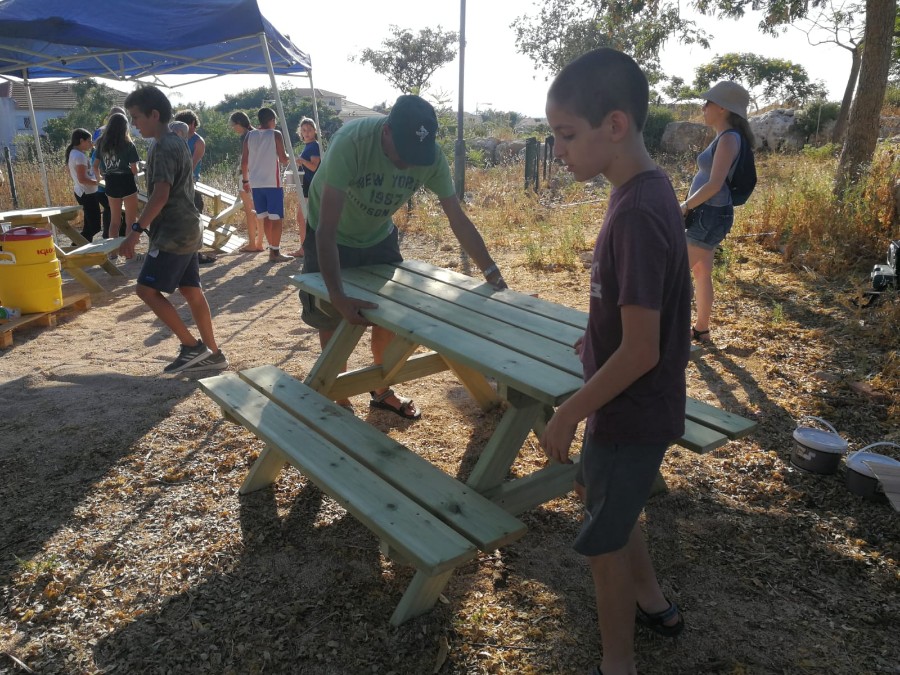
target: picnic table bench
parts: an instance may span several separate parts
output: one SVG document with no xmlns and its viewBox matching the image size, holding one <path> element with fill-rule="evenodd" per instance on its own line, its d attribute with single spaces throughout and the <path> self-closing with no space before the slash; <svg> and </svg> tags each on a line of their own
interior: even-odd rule
<svg viewBox="0 0 900 675">
<path fill-rule="evenodd" d="M 240 207 L 239 200 L 232 196 L 197 182 L 194 187 L 203 195 L 214 194 L 218 196 L 213 205 L 232 203 L 229 208 L 221 211 L 214 211 L 215 215 L 211 216 L 200 214 L 203 229 L 202 233 L 204 245 L 222 253 L 233 253 L 246 244 L 246 240 L 239 236 L 238 231 L 234 226 L 224 224 L 224 219 Z M 138 199 L 145 204 L 149 198 L 146 192 L 138 190 Z"/>
<path fill-rule="evenodd" d="M 456 568 L 476 557 L 478 551 L 489 552 L 524 535 L 525 525 L 497 505 L 273 365 L 202 379 L 199 386 L 220 406 L 227 417 L 243 425 L 267 444 L 266 452 L 257 460 L 239 491 L 242 495 L 270 485 L 287 462 L 295 467 L 379 538 L 384 554 L 399 563 L 413 565 L 417 571 L 389 621 L 395 626 L 431 609 Z"/>
<path fill-rule="evenodd" d="M 82 206 L 61 206 L 9 211 L 0 213 L 0 221 L 7 221 L 13 226 L 32 225 L 47 226 L 54 232 L 60 232 L 72 241 L 73 246 L 62 246 L 54 244 L 61 268 L 92 293 L 102 293 L 105 289 L 93 278 L 85 272 L 86 268 L 98 266 L 112 276 L 124 276 L 123 272 L 108 258 L 108 254 L 117 251 L 124 238 L 118 237 L 90 242 L 75 228 L 72 222 L 81 210 Z"/>
</svg>

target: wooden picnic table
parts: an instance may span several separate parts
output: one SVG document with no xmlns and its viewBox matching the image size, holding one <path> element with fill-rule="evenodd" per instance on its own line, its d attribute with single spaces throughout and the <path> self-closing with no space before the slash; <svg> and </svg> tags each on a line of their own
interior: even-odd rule
<svg viewBox="0 0 900 675">
<path fill-rule="evenodd" d="M 124 276 L 123 272 L 108 258 L 108 254 L 118 250 L 125 238 L 117 237 L 89 242 L 72 223 L 83 207 L 76 205 L 71 206 L 49 207 L 0 212 L 0 221 L 8 222 L 14 227 L 27 225 L 40 226 L 47 226 L 54 232 L 60 232 L 72 241 L 72 246 L 63 247 L 56 243 L 55 247 L 61 268 L 92 293 L 101 293 L 105 291 L 99 283 L 84 271 L 86 267 L 99 266 L 112 276 Z"/>
<path fill-rule="evenodd" d="M 290 464 L 341 505 L 380 540 L 382 552 L 394 562 L 412 565 L 417 570 L 390 619 L 395 626 L 432 608 L 456 567 L 525 535 L 526 527 L 515 515 L 570 491 L 577 464 L 550 464 L 526 476 L 508 480 L 509 471 L 529 432 L 540 432 L 555 408 L 582 385 L 582 368 L 572 346 L 586 327 L 586 313 L 513 291 L 497 291 L 481 281 L 422 262 L 410 261 L 341 271 L 346 293 L 377 303 L 378 308 L 362 310 L 367 319 L 396 333 L 381 364 L 340 373 L 366 328 L 342 321 L 303 383 L 275 366 L 262 366 L 202 379 L 199 386 L 220 406 L 226 417 L 249 430 L 266 443 L 239 490 L 243 495 L 267 487 L 277 480 L 285 466 Z M 484 409 L 503 403 L 505 412 L 465 484 L 333 402 L 343 398 L 450 369 Z M 687 402 L 685 435 L 677 442 L 702 453 L 750 432 L 756 424 L 697 401 Z M 293 276 L 292 283 L 313 294 L 326 311 L 328 295 L 320 273 Z"/>
<path fill-rule="evenodd" d="M 551 464 L 527 476 L 508 480 L 509 471 L 531 430 L 540 433 L 553 410 L 583 385 L 582 366 L 572 346 L 587 324 L 587 313 L 511 290 L 497 291 L 482 281 L 420 261 L 410 260 L 394 265 L 380 265 L 341 270 L 346 294 L 379 304 L 377 308 L 362 310 L 366 319 L 395 333 L 382 365 L 340 372 L 366 329 L 343 320 L 306 379 L 306 384 L 333 401 L 450 369 L 482 408 L 487 409 L 504 402 L 506 410 L 467 480 L 469 486 L 515 515 L 570 491 L 576 465 Z M 686 410 L 686 432 L 677 444 L 702 454 L 752 432 L 756 423 L 690 398 Z M 320 273 L 293 276 L 292 283 L 311 294 L 328 311 L 328 293 Z"/>
</svg>

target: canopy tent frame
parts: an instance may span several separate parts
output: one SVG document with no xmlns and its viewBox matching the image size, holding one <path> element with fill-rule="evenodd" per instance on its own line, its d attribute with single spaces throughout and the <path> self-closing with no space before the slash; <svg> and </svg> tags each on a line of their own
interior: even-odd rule
<svg viewBox="0 0 900 675">
<path fill-rule="evenodd" d="M 242 35 L 229 35 L 221 41 L 205 44 L 195 44 L 183 49 L 171 50 L 137 47 L 126 49 L 85 46 L 72 37 L 51 41 L 35 43 L 47 47 L 56 46 L 66 53 L 49 54 L 27 46 L 36 38 L 25 39 L 11 38 L 0 46 L 0 76 L 9 79 L 20 77 L 25 87 L 47 205 L 52 206 L 48 178 L 40 142 L 40 136 L 31 91 L 31 81 L 35 79 L 55 79 L 68 80 L 87 77 L 152 84 L 174 88 L 231 74 L 267 74 L 274 94 L 280 126 L 291 163 L 291 177 L 299 195 L 300 179 L 283 105 L 275 74 L 307 77 L 311 87 L 314 119 L 319 127 L 317 99 L 309 57 L 278 32 L 263 17 L 255 0 L 202 0 L 206 7 L 216 4 L 223 8 L 238 11 L 252 11 L 264 30 Z M 37 20 L 60 23 L 60 17 L 52 15 L 29 19 L 15 16 L 9 22 L 17 28 L 32 26 Z M 178 84 L 167 84 L 162 77 L 191 74 L 209 76 Z M 17 4 L 16 0 L 0 0 L 0 29 L 7 16 L 3 10 Z M 270 39 L 277 43 L 278 63 L 273 62 Z M 257 50 L 264 58 L 254 62 L 250 50 Z M 108 41 L 109 35 L 91 37 L 98 43 Z M 136 55 L 152 58 L 142 62 Z M 180 0 L 181 11 L 185 11 L 184 0 Z M 236 60 L 244 52 L 249 58 Z M 202 53 L 207 49 L 219 50 L 212 53 Z M 69 0 L 66 4 L 69 8 L 76 4 Z M 1 29 L 0 37 L 7 37 Z"/>
</svg>

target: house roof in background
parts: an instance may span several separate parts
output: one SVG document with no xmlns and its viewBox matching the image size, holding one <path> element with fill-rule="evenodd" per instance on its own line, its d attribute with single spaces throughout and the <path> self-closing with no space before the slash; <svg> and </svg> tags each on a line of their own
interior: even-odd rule
<svg viewBox="0 0 900 675">
<path fill-rule="evenodd" d="M 78 101 L 74 91 L 74 84 L 69 82 L 41 82 L 33 81 L 30 83 L 33 103 L 35 110 L 72 110 Z M 28 110 L 28 101 L 24 84 L 16 81 L 0 82 L 0 97 L 12 98 L 19 110 Z M 116 91 L 116 103 L 121 105 L 128 94 Z"/>
<path fill-rule="evenodd" d="M 338 116 L 343 123 L 354 119 L 369 117 L 385 117 L 385 115 L 372 109 L 345 99 L 342 102 L 340 112 Z"/>
</svg>

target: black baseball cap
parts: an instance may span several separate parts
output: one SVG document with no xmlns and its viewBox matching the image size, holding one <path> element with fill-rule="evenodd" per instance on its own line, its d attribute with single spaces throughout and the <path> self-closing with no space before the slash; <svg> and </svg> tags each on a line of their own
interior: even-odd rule
<svg viewBox="0 0 900 675">
<path fill-rule="evenodd" d="M 410 165 L 425 166 L 433 163 L 436 156 L 436 136 L 438 125 L 435 110 L 427 101 L 416 95 L 402 95 L 397 99 L 388 116 L 387 122 L 391 128 L 393 141 L 398 155 L 402 161 Z"/>
</svg>

